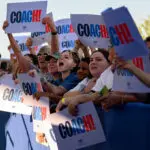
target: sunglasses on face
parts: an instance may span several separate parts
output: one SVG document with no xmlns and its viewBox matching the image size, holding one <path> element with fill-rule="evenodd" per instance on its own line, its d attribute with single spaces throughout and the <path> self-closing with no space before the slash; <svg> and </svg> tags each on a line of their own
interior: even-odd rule
<svg viewBox="0 0 150 150">
<path fill-rule="evenodd" d="M 41 53 L 43 54 L 39 53 L 37 54 L 38 58 L 40 56 L 48 56 L 48 54 L 46 53 Z"/>
</svg>

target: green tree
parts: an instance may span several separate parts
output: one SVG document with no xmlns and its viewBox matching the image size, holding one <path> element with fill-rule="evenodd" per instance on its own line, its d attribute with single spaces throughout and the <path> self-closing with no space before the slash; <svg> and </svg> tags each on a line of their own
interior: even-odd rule
<svg viewBox="0 0 150 150">
<path fill-rule="evenodd" d="M 148 36 L 150 36 L 150 16 L 148 16 L 147 19 L 145 19 L 143 23 L 138 26 L 138 29 L 143 39 L 144 39 Z"/>
</svg>

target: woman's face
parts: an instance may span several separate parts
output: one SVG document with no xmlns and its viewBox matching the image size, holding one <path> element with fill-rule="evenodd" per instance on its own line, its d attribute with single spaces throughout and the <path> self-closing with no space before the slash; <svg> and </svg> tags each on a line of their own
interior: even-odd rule
<svg viewBox="0 0 150 150">
<path fill-rule="evenodd" d="M 45 61 L 45 57 L 48 55 L 44 50 L 43 52 L 39 52 L 37 56 L 38 56 L 38 61 L 39 67 L 40 69 L 48 67 L 48 63 L 49 62 Z"/>
<path fill-rule="evenodd" d="M 60 72 L 64 72 L 69 71 L 73 69 L 73 67 L 77 66 L 76 65 L 73 60 L 72 55 L 70 52 L 67 51 L 62 53 L 60 58 L 57 62 L 58 70 Z"/>
<path fill-rule="evenodd" d="M 89 64 L 87 62 L 81 61 L 79 64 L 79 68 L 77 72 L 78 77 L 81 81 L 82 80 L 88 76 L 90 72 L 89 71 Z"/>
<path fill-rule="evenodd" d="M 101 52 L 96 52 L 91 56 L 90 60 L 89 69 L 90 69 L 90 73 L 91 73 L 93 77 L 99 77 L 102 72 L 109 66 L 109 64 Z"/>
<path fill-rule="evenodd" d="M 48 71 L 52 74 L 59 72 L 58 71 L 57 63 L 57 59 L 53 58 L 51 58 L 48 63 Z"/>
</svg>

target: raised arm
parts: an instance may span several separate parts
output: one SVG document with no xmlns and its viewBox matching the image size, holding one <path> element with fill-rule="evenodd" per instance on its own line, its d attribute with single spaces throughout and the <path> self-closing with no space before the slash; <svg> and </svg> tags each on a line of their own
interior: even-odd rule
<svg viewBox="0 0 150 150">
<path fill-rule="evenodd" d="M 80 48 L 81 48 L 85 58 L 88 57 L 90 57 L 89 51 L 87 47 L 80 42 L 80 40 L 76 40 L 75 43 L 74 51 L 78 52 Z"/>
<path fill-rule="evenodd" d="M 49 41 L 49 45 L 51 46 L 51 54 L 56 53 L 54 52 L 59 52 L 59 42 L 57 32 L 56 27 L 54 23 L 53 19 L 47 16 L 48 17 L 43 18 L 43 22 L 42 20 L 43 24 L 47 24 L 48 28 L 50 28 L 51 32 L 52 37 L 51 35 L 51 41 Z"/>
<path fill-rule="evenodd" d="M 29 37 L 26 42 L 26 45 L 28 49 L 30 52 L 30 54 L 36 55 L 36 53 L 34 49 L 33 47 L 32 49 L 32 38 Z"/>
<path fill-rule="evenodd" d="M 8 33 L 7 35 L 10 42 L 10 44 L 13 50 L 15 55 L 16 55 L 17 59 L 18 59 L 19 65 L 23 72 L 27 72 L 29 70 L 30 66 L 30 64 L 25 58 L 22 54 L 20 50 L 20 48 L 18 44 L 11 33 Z M 9 23 L 8 25 L 8 21 L 5 21 L 3 25 L 3 30 L 7 29 L 5 28 L 8 27 Z"/>
</svg>

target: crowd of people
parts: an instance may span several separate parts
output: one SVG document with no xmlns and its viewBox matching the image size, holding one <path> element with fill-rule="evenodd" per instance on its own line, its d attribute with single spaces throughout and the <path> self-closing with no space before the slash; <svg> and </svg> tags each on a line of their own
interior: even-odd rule
<svg viewBox="0 0 150 150">
<path fill-rule="evenodd" d="M 48 97 L 50 102 L 50 112 L 53 113 L 58 112 L 67 107 L 69 112 L 72 115 L 76 115 L 79 113 L 78 106 L 80 104 L 92 101 L 96 106 L 101 107 L 106 111 L 109 111 L 112 107 L 132 102 L 138 102 L 149 103 L 149 93 L 128 93 L 117 91 L 112 91 L 112 89 L 114 74 L 115 69 L 119 68 L 122 69 L 126 69 L 137 77 L 145 86 L 150 87 L 150 74 L 144 72 L 133 64 L 132 62 L 126 61 L 121 58 L 115 53 L 115 49 L 112 47 L 108 50 L 99 48 L 97 49 L 90 48 L 82 44 L 80 40 L 76 40 L 74 49 L 60 52 L 59 48 L 59 44 L 57 31 L 55 25 L 53 21 L 50 17 L 45 17 L 42 22 L 48 25 L 51 30 L 51 39 L 48 44 L 48 45 L 41 47 L 37 55 L 32 47 L 32 39 L 28 38 L 26 42 L 26 46 L 28 47 L 30 53 L 25 55 L 22 54 L 20 48 L 11 33 L 7 34 L 10 44 L 8 49 L 12 48 L 14 54 L 10 54 L 10 65 L 3 67 L 5 63 L 1 62 L 1 66 L 0 75 L 1 77 L 6 74 L 12 74 L 13 81 L 17 84 L 19 83 L 18 74 L 22 73 L 26 73 L 33 77 L 37 74 L 40 76 L 44 92 L 38 92 L 33 95 L 38 101 L 42 97 Z M 145 41 L 146 45 L 150 50 L 150 37 L 147 37 Z M 3 25 L 3 31 L 9 26 L 8 21 L 5 21 Z"/>
</svg>

